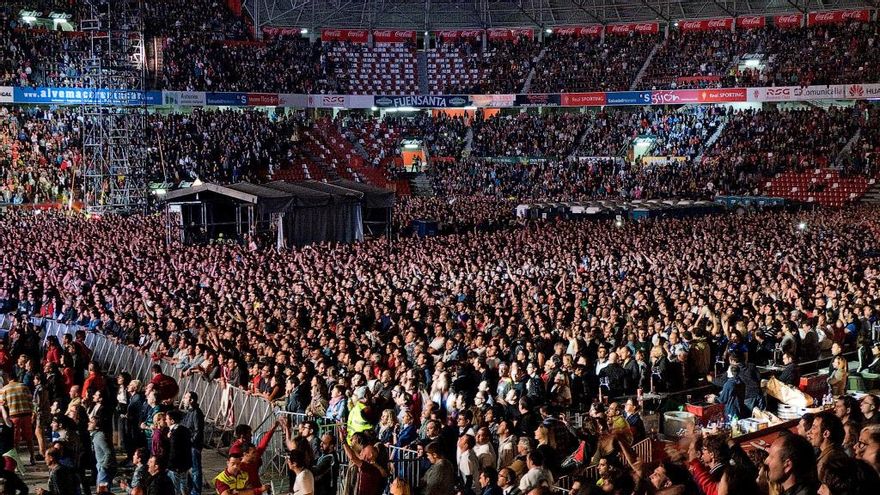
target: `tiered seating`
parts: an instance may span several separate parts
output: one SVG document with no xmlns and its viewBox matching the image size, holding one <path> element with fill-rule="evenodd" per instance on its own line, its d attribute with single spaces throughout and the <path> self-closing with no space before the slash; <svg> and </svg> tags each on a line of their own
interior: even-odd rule
<svg viewBox="0 0 880 495">
<path fill-rule="evenodd" d="M 408 43 L 378 43 L 372 48 L 365 44 L 332 42 L 325 45 L 325 55 L 328 62 L 328 69 L 339 83 L 343 92 L 351 94 L 416 94 L 418 90 L 417 61 L 415 46 Z"/>
<path fill-rule="evenodd" d="M 440 43 L 435 49 L 429 50 L 427 55 L 429 84 L 431 94 L 470 93 L 470 89 L 478 86 L 482 80 L 481 57 L 481 51 L 478 40 L 474 42 Z"/>
<path fill-rule="evenodd" d="M 767 195 L 798 201 L 837 207 L 856 201 L 875 183 L 875 179 L 868 179 L 864 177 L 842 177 L 838 171 L 829 169 L 815 169 L 807 172 L 785 172 L 765 183 L 765 191 Z"/>
</svg>

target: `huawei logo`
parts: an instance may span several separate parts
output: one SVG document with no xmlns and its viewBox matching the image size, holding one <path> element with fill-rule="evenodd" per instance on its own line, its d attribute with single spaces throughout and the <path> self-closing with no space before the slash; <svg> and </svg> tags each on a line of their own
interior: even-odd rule
<svg viewBox="0 0 880 495">
<path fill-rule="evenodd" d="M 857 84 L 850 86 L 848 89 L 849 96 L 854 97 L 863 97 L 864 95 L 864 89 L 862 85 Z"/>
</svg>

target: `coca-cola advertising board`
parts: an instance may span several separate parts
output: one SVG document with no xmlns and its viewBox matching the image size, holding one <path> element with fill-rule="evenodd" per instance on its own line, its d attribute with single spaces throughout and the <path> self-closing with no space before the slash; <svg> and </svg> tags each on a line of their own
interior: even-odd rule
<svg viewBox="0 0 880 495">
<path fill-rule="evenodd" d="M 659 27 L 659 23 L 655 22 L 643 22 L 641 23 L 613 24 L 606 27 L 606 34 L 611 35 L 627 35 L 634 32 L 641 34 L 658 34 L 660 30 Z"/>
<path fill-rule="evenodd" d="M 601 37 L 603 25 L 591 25 L 587 26 L 564 26 L 553 28 L 553 34 L 561 36 L 586 37 Z"/>
<path fill-rule="evenodd" d="M 435 36 L 444 41 L 467 40 L 481 40 L 484 31 L 480 29 L 471 29 L 469 30 L 445 30 L 435 31 Z"/>
<path fill-rule="evenodd" d="M 321 34 L 321 40 L 325 42 L 330 41 L 335 41 L 359 43 L 368 43 L 368 31 L 360 29 L 322 29 Z"/>
<path fill-rule="evenodd" d="M 810 12 L 808 15 L 808 26 L 822 25 L 827 24 L 838 24 L 846 22 L 870 22 L 871 12 L 869 9 L 860 9 L 858 10 L 843 10 L 816 12 Z"/>
<path fill-rule="evenodd" d="M 803 14 L 797 13 L 795 14 L 789 14 L 777 15 L 773 17 L 774 24 L 777 28 L 784 29 L 793 29 L 800 28 L 803 24 Z"/>
<path fill-rule="evenodd" d="M 747 30 L 750 29 L 760 29 L 766 26 L 766 16 L 741 16 L 736 18 L 736 25 L 737 29 Z"/>
<path fill-rule="evenodd" d="M 515 41 L 522 37 L 530 38 L 534 38 L 534 30 L 530 28 L 512 28 L 508 29 L 487 29 L 487 38 L 492 41 Z"/>
<path fill-rule="evenodd" d="M 393 43 L 416 42 L 416 31 L 412 30 L 373 30 L 373 41 L 377 43 Z"/>
<path fill-rule="evenodd" d="M 718 19 L 686 20 L 680 21 L 678 24 L 678 29 L 683 32 L 708 31 L 716 31 L 731 30 L 734 22 L 733 18 L 720 18 Z"/>
</svg>

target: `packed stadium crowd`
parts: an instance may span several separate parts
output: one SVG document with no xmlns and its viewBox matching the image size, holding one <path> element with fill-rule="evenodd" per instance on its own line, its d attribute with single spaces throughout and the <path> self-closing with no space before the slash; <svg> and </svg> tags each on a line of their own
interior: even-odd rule
<svg viewBox="0 0 880 495">
<path fill-rule="evenodd" d="M 670 393 L 698 385 L 713 387 L 729 416 L 747 417 L 767 406 L 755 366 L 769 363 L 778 344 L 786 357 L 780 380 L 795 380 L 798 363 L 851 349 L 866 357 L 857 370 L 879 371 L 880 333 L 876 256 L 879 251 L 877 212 L 864 207 L 848 210 L 713 216 L 616 225 L 612 222 L 537 223 L 489 233 L 465 233 L 430 239 L 400 239 L 389 254 L 384 241 L 282 252 L 232 244 L 204 246 L 166 245 L 162 217 L 90 218 L 62 213 L 8 213 L 0 223 L 0 241 L 5 247 L 0 305 L 13 320 L 4 355 L 4 448 L 22 445 L 50 466 L 49 493 L 90 493 L 93 486 L 112 484 L 119 457 L 136 468 L 129 485 L 148 493 L 198 493 L 203 477 L 199 470 L 205 423 L 197 399 L 156 368 L 148 384 L 104 375 L 85 344 L 85 332 L 100 332 L 191 374 L 243 387 L 293 413 L 309 414 L 316 422 L 346 423 L 341 446 L 332 433 L 318 439 L 310 422 L 293 431 L 283 421 L 293 493 L 336 493 L 325 464 L 345 462 L 359 473 L 350 493 L 376 495 L 397 474 L 388 450 L 407 446 L 425 454 L 420 493 L 476 492 L 494 483 L 537 494 L 568 474 L 575 492 L 651 493 L 680 485 L 676 493 L 721 493 L 732 480 L 754 488 L 762 467 L 731 454 L 725 441 L 696 434 L 653 473 L 644 472 L 629 450 L 649 434 L 639 416 L 638 389 Z M 845 395 L 846 359 L 837 357 L 828 380 L 838 398 L 836 409 L 802 420 L 802 435 L 784 436 L 770 447 L 763 475 L 782 492 L 796 485 L 800 493 L 864 493 L 848 487 L 847 472 L 875 480 L 878 468 L 877 397 L 867 394 L 859 405 Z M 267 444 L 253 445 L 246 427 L 230 448 L 226 469 L 213 480 L 219 495 L 231 489 L 264 491 L 258 468 Z M 41 344 L 29 316 L 42 316 L 81 326 L 84 332 Z M 598 479 L 581 478 L 576 468 L 600 460 Z M 589 410 L 580 427 L 561 421 L 561 413 Z M 2 478 L 14 481 L 14 471 L 5 468 Z"/>
</svg>

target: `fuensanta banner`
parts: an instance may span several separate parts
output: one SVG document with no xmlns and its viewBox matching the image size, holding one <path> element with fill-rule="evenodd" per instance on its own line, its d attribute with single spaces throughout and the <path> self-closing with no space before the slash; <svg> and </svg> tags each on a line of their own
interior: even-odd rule
<svg viewBox="0 0 880 495">
<path fill-rule="evenodd" d="M 717 19 L 687 20 L 681 21 L 678 24 L 679 30 L 683 32 L 708 31 L 726 30 L 731 31 L 734 22 L 733 18 L 719 18 Z"/>
<path fill-rule="evenodd" d="M 368 43 L 368 30 L 344 29 L 322 29 L 321 34 L 321 41 L 339 41 L 359 43 Z"/>
<path fill-rule="evenodd" d="M 615 35 L 627 35 L 634 32 L 641 34 L 658 34 L 660 30 L 659 27 L 659 23 L 655 22 L 645 22 L 643 23 L 614 24 L 606 26 L 606 34 Z"/>
<path fill-rule="evenodd" d="M 600 37 L 602 33 L 603 25 L 590 25 L 588 26 L 563 26 L 554 28 L 552 33 L 562 36 L 587 37 Z"/>
<path fill-rule="evenodd" d="M 487 32 L 488 39 L 494 41 L 514 41 L 522 37 L 532 38 L 534 35 L 533 29 L 529 28 L 513 28 L 511 29 L 488 29 Z"/>
<path fill-rule="evenodd" d="M 762 16 L 741 16 L 736 19 L 736 27 L 743 30 L 764 28 L 766 25 L 766 17 Z"/>
<path fill-rule="evenodd" d="M 373 41 L 379 43 L 393 43 L 416 42 L 416 31 L 412 30 L 373 30 Z"/>
<path fill-rule="evenodd" d="M 784 29 L 789 29 L 800 28 L 803 23 L 803 14 L 798 13 L 796 14 L 792 14 L 778 15 L 774 16 L 774 24 L 777 28 Z"/>
<path fill-rule="evenodd" d="M 480 29 L 472 29 L 470 30 L 445 30 L 435 31 L 435 35 L 440 39 L 445 41 L 464 40 L 477 40 L 481 39 L 484 31 Z"/>
<path fill-rule="evenodd" d="M 807 20 L 809 26 L 828 24 L 837 24 L 847 22 L 870 22 L 871 13 L 869 9 L 862 9 L 858 10 L 842 10 L 818 12 L 809 12 Z"/>
</svg>

